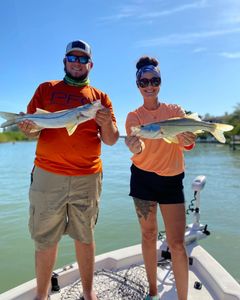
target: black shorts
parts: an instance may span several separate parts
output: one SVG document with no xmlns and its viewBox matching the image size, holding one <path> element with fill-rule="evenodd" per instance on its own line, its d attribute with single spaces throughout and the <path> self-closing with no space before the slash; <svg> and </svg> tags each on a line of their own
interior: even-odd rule
<svg viewBox="0 0 240 300">
<path fill-rule="evenodd" d="M 131 168 L 130 191 L 130 196 L 144 200 L 155 201 L 160 204 L 172 204 L 183 203 L 185 202 L 183 188 L 183 183 L 182 183 L 184 176 L 184 172 L 180 174 L 173 176 L 161 176 L 155 173 L 142 170 L 138 168 L 132 164 Z"/>
</svg>

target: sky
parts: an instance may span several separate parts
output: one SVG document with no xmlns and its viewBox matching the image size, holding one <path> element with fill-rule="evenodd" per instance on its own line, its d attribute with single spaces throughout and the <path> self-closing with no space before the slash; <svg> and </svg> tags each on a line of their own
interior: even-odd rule
<svg viewBox="0 0 240 300">
<path fill-rule="evenodd" d="M 125 134 L 125 122 L 127 113 L 142 105 L 142 98 L 135 84 L 136 63 L 141 56 L 148 55 L 157 58 L 160 63 L 162 82 L 159 98 L 160 102 L 174 103 L 182 106 L 185 110 L 195 112 L 202 116 L 208 113 L 213 116 L 220 116 L 226 113 L 232 113 L 240 100 L 240 0 L 120 0 L 107 0 L 103 1 L 95 0 L 84 1 L 76 0 L 9 0 L 0 2 L 0 34 L 1 40 L 0 71 L 0 111 L 16 112 L 25 111 L 28 103 L 40 83 L 51 80 L 60 80 L 64 77 L 63 60 L 66 46 L 70 41 L 79 39 L 84 40 L 90 44 L 92 48 L 94 66 L 90 74 L 90 84 L 108 94 L 111 99 L 121 134 Z"/>
</svg>

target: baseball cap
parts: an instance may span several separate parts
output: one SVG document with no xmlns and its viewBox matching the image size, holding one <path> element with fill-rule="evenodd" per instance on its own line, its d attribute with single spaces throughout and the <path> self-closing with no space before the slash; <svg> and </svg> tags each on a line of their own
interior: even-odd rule
<svg viewBox="0 0 240 300">
<path fill-rule="evenodd" d="M 81 40 L 75 40 L 77 41 L 73 41 L 68 44 L 66 48 L 66 52 L 65 54 L 66 56 L 69 52 L 76 51 L 80 51 L 84 53 L 90 57 L 91 57 L 91 49 L 89 44 Z"/>
</svg>

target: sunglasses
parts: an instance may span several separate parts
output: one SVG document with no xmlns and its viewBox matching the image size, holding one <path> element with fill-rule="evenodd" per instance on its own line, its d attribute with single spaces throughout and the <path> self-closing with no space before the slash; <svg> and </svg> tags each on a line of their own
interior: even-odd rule
<svg viewBox="0 0 240 300">
<path fill-rule="evenodd" d="M 79 62 L 81 64 L 87 64 L 91 59 L 87 56 L 79 56 L 71 55 L 67 55 L 66 58 L 68 62 L 72 63 Z"/>
<path fill-rule="evenodd" d="M 150 79 L 145 78 L 139 79 L 137 82 L 138 86 L 142 87 L 140 88 L 145 88 L 149 86 L 149 84 L 154 87 L 156 87 L 160 86 L 161 82 L 161 78 L 159 77 L 154 77 Z"/>
</svg>

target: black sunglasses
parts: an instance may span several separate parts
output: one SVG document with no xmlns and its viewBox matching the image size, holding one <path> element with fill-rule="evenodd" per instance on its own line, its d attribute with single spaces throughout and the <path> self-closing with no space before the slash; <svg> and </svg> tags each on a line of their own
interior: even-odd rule
<svg viewBox="0 0 240 300">
<path fill-rule="evenodd" d="M 161 82 L 161 78 L 159 77 L 154 77 L 150 79 L 144 78 L 140 79 L 137 81 L 137 85 L 141 87 L 142 88 L 148 87 L 150 83 L 152 85 L 150 86 L 156 87 L 160 86 Z"/>
<path fill-rule="evenodd" d="M 87 64 L 91 59 L 87 56 L 79 56 L 71 55 L 67 55 L 66 57 L 67 61 L 72 63 L 79 62 L 81 64 Z"/>
</svg>

